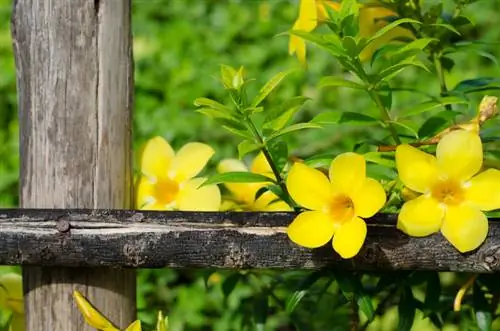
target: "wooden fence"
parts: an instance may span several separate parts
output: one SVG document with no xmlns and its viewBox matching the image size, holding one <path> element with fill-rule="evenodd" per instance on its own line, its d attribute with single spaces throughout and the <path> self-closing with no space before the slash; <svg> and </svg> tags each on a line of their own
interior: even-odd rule
<svg viewBox="0 0 500 331">
<path fill-rule="evenodd" d="M 133 65 L 131 27 L 131 0 L 74 0 L 70 1 L 14 0 L 12 26 L 17 74 L 21 153 L 20 192 L 21 209 L 0 209 L 0 264 L 23 265 L 27 331 L 93 330 L 85 324 L 71 297 L 73 289 L 78 289 L 119 326 L 124 327 L 136 318 L 136 268 L 155 267 L 194 268 L 256 268 L 309 269 L 323 267 L 363 270 L 406 270 L 411 269 L 445 271 L 495 272 L 500 270 L 500 224 L 492 220 L 488 239 L 476 252 L 460 254 L 438 234 L 425 238 L 409 238 L 396 229 L 394 215 L 379 215 L 369 220 L 368 238 L 360 254 L 352 260 L 341 260 L 330 248 L 310 250 L 299 247 L 290 242 L 285 233 L 285 228 L 293 218 L 294 213 L 233 213 L 143 212 L 130 210 L 132 193 L 131 126 L 133 103 Z"/>
</svg>

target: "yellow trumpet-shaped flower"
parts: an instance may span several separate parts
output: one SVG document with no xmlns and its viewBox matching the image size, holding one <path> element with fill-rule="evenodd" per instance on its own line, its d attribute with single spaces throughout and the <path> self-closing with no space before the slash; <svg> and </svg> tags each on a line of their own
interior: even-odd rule
<svg viewBox="0 0 500 331">
<path fill-rule="evenodd" d="M 366 238 L 367 228 L 364 218 L 371 217 L 383 207 L 386 201 L 386 194 L 381 184 L 374 179 L 366 177 L 366 161 L 364 157 L 358 154 L 350 152 L 338 155 L 331 163 L 329 171 L 329 178 L 320 171 L 301 163 L 294 163 L 287 177 L 287 188 L 292 198 L 300 205 L 310 210 L 298 215 L 288 228 L 287 232 L 290 239 L 297 244 L 309 248 L 321 247 L 333 238 L 332 243 L 334 249 L 341 257 L 346 259 L 355 256 L 361 248 Z"/>
<path fill-rule="evenodd" d="M 324 20 L 328 19 L 327 7 L 337 11 L 340 9 L 340 2 L 325 0 L 300 0 L 299 15 L 293 26 L 292 30 L 299 30 L 307 32 L 311 32 Z M 359 14 L 359 31 L 358 36 L 368 38 L 375 34 L 379 30 L 388 24 L 384 18 L 397 15 L 396 13 L 382 6 L 376 6 L 377 2 L 372 2 L 360 7 Z M 398 38 L 407 38 L 414 39 L 413 34 L 408 30 L 401 27 L 396 27 L 379 38 L 364 48 L 360 55 L 361 61 L 367 61 L 379 47 Z M 304 39 L 291 34 L 289 44 L 289 51 L 290 55 L 296 54 L 297 57 L 302 64 L 306 64 L 306 48 Z"/>
<path fill-rule="evenodd" d="M 219 188 L 215 185 L 209 185 L 198 187 L 207 179 L 195 177 L 205 166 L 215 152 L 211 147 L 203 143 L 195 142 L 185 144 L 176 154 L 168 142 L 160 137 L 154 137 L 146 143 L 141 153 L 140 164 L 141 175 L 136 186 L 136 208 L 147 210 L 172 210 L 195 211 L 218 211 L 221 204 L 221 197 Z"/>
<path fill-rule="evenodd" d="M 281 200 L 279 200 L 279 197 L 270 191 L 267 191 L 255 199 L 256 193 L 263 187 L 264 187 L 270 183 L 225 183 L 225 185 L 232 195 L 238 204 L 242 205 L 242 210 L 255 211 L 289 211 L 293 210 L 288 204 Z M 241 171 L 249 171 L 266 176 L 272 179 L 276 179 L 263 153 L 261 151 L 252 162 L 250 169 L 242 162 L 236 159 L 226 159 L 221 161 L 216 169 L 222 173 L 226 172 Z"/>
<path fill-rule="evenodd" d="M 398 218 L 398 229 L 411 236 L 422 237 L 441 231 L 444 237 L 457 249 L 462 253 L 476 249 L 485 240 L 488 230 L 488 221 L 483 211 L 488 211 L 500 208 L 500 171 L 495 169 L 489 169 L 477 175 L 482 166 L 483 152 L 481 140 L 477 133 L 464 130 L 457 130 L 446 134 L 437 145 L 436 157 L 404 143 L 396 148 L 396 164 L 400 179 L 410 189 L 422 195 L 407 202 L 403 205 Z"/>
</svg>

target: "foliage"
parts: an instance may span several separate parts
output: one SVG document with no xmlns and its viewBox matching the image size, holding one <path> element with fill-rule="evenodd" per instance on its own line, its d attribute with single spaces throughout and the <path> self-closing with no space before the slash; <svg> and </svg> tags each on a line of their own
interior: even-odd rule
<svg viewBox="0 0 500 331">
<path fill-rule="evenodd" d="M 335 156 L 347 150 L 362 154 L 367 162 L 367 175 L 381 181 L 387 193 L 388 203 L 383 211 L 398 212 L 407 197 L 415 197 L 398 179 L 393 150 L 401 142 L 410 143 L 431 153 L 437 141 L 455 125 L 480 124 L 481 136 L 485 149 L 485 166 L 494 167 L 500 165 L 496 129 L 499 119 L 489 117 L 482 122 L 476 110 L 485 93 L 494 93 L 498 88 L 497 50 L 488 40 L 498 40 L 492 13 L 498 12 L 498 3 L 483 1 L 381 1 L 383 5 L 399 16 L 376 33 L 380 36 L 397 27 L 410 30 L 416 39 L 384 44 L 371 52 L 369 61 L 360 61 L 360 53 L 376 40 L 358 33 L 355 2 L 346 0 L 339 11 L 327 10 L 331 20 L 309 32 L 290 32 L 308 41 L 307 70 L 288 70 L 295 65 L 295 59 L 287 55 L 287 37 L 276 35 L 290 29 L 298 11 L 297 4 L 284 1 L 219 2 L 214 0 L 188 2 L 176 0 L 167 3 L 136 1 L 134 6 L 136 77 L 135 151 L 153 136 L 163 136 L 176 150 L 190 141 L 204 141 L 217 150 L 207 169 L 208 174 L 223 159 L 235 157 L 246 159 L 259 150 L 265 155 L 272 172 L 263 176 L 271 183 L 255 194 L 263 194 L 267 189 L 297 209 L 302 209 L 287 193 L 286 179 L 291 161 L 299 159 L 312 168 L 328 167 Z M 424 272 L 358 273 L 323 270 L 313 272 L 140 270 L 138 291 L 139 319 L 149 330 L 154 328 L 158 309 L 167 312 L 170 330 L 243 330 L 256 328 L 262 330 L 345 330 L 352 322 L 361 329 L 376 330 L 494 329 L 498 314 L 498 289 L 494 276 Z M 0 0 L 0 49 L 2 76 L 0 80 L 0 158 L 0 207 L 17 205 L 18 154 L 14 67 L 7 23 L 10 10 L 7 0 Z M 209 177 L 212 183 L 251 182 L 261 176 L 228 173 Z M 454 299 L 461 284 L 462 305 L 456 304 L 460 312 L 453 312 Z M 258 76 L 255 82 L 248 80 L 243 68 Z M 222 86 L 213 78 L 221 70 Z M 198 110 L 209 117 L 196 113 L 192 104 L 194 100 Z M 233 143 L 235 137 L 241 141 L 238 149 Z"/>
</svg>

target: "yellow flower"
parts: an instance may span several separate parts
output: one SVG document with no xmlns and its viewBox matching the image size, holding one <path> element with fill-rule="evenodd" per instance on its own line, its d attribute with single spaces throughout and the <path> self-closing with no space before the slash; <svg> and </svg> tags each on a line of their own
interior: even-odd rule
<svg viewBox="0 0 500 331">
<path fill-rule="evenodd" d="M 362 218 L 371 217 L 383 207 L 386 201 L 386 194 L 381 184 L 374 179 L 366 177 L 366 162 L 363 156 L 350 152 L 338 155 L 332 162 L 329 171 L 329 178 L 321 172 L 301 163 L 294 163 L 287 177 L 287 188 L 292 198 L 300 205 L 310 210 L 298 215 L 288 228 L 287 232 L 290 239 L 299 245 L 309 248 L 314 248 L 322 246 L 332 239 L 333 249 L 343 258 L 350 258 L 356 255 L 363 245 L 367 231 L 366 223 Z"/>
<path fill-rule="evenodd" d="M 407 202 L 403 205 L 398 218 L 398 228 L 405 233 L 412 236 L 423 237 L 440 231 L 449 242 L 461 252 L 467 252 L 475 249 L 485 240 L 488 230 L 488 221 L 483 211 L 488 211 L 500 208 L 500 171 L 493 169 L 489 169 L 473 177 L 482 168 L 483 153 L 481 140 L 477 133 L 463 130 L 457 130 L 443 136 L 437 146 L 435 157 L 409 145 L 404 144 L 397 147 L 396 152 L 396 164 L 400 179 L 408 188 L 421 194 L 420 196 Z"/>
<path fill-rule="evenodd" d="M 16 273 L 11 272 L 0 275 L 0 308 L 5 309 L 11 311 L 15 314 L 20 315 L 24 315 L 23 289 L 22 280 L 22 276 Z"/>
<path fill-rule="evenodd" d="M 168 142 L 160 137 L 154 137 L 146 143 L 141 154 L 140 165 L 141 175 L 136 186 L 136 208 L 147 210 L 172 210 L 195 211 L 218 211 L 221 204 L 221 197 L 219 188 L 215 185 L 209 185 L 198 188 L 206 179 L 195 177 L 205 166 L 214 153 L 213 149 L 208 145 L 196 142 L 185 144 L 176 154 Z"/>
<path fill-rule="evenodd" d="M 307 32 L 313 31 L 321 20 L 328 18 L 327 12 L 325 6 L 327 6 L 335 10 L 340 9 L 340 4 L 333 1 L 321 0 L 300 0 L 299 11 L 299 15 L 293 26 L 292 30 L 299 30 Z M 294 35 L 290 35 L 289 50 L 290 55 L 297 54 L 297 57 L 302 64 L 305 64 L 306 60 L 306 52 L 305 41 L 301 38 Z"/>
<path fill-rule="evenodd" d="M 234 197 L 237 203 L 241 204 L 244 210 L 255 211 L 292 211 L 293 209 L 286 203 L 273 193 L 271 191 L 267 191 L 255 199 L 255 196 L 259 189 L 270 184 L 268 183 L 226 183 L 224 184 Z M 252 163 L 250 169 L 251 172 L 263 175 L 275 180 L 275 177 L 263 153 L 261 151 L 255 158 Z M 244 163 L 236 159 L 225 159 L 220 162 L 217 169 L 220 173 L 238 171 L 245 172 L 249 170 Z M 230 206 L 229 203 L 225 203 L 225 206 Z"/>
<path fill-rule="evenodd" d="M 299 15 L 292 29 L 308 32 L 312 31 L 318 26 L 320 22 L 328 19 L 327 7 L 337 11 L 340 9 L 340 3 L 326 0 L 300 0 Z M 375 34 L 379 30 L 388 24 L 384 18 L 390 16 L 396 16 L 396 13 L 382 6 L 376 6 L 377 2 L 372 2 L 361 7 L 359 11 L 359 31 L 358 36 L 368 38 Z M 369 60 L 375 51 L 382 45 L 401 37 L 414 39 L 413 34 L 408 30 L 401 27 L 396 27 L 367 46 L 360 54 L 360 60 L 365 61 Z M 302 64 L 306 64 L 306 50 L 305 41 L 301 38 L 291 34 L 289 44 L 289 51 L 290 55 L 297 54 L 297 57 Z"/>
</svg>

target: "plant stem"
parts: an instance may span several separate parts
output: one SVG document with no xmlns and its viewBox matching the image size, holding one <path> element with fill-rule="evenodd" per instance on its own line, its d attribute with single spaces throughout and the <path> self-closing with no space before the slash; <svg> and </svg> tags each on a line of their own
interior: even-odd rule
<svg viewBox="0 0 500 331">
<path fill-rule="evenodd" d="M 380 110 L 382 118 L 384 122 L 387 126 L 394 141 L 397 145 L 401 144 L 401 141 L 397 132 L 391 121 L 390 115 L 388 109 L 384 106 L 380 97 L 375 90 L 369 90 L 368 92 L 370 96 Z"/>
<path fill-rule="evenodd" d="M 277 183 L 285 194 L 288 201 L 285 201 L 293 208 L 293 204 L 291 198 L 284 181 L 268 149 L 263 138 L 260 134 L 253 122 L 249 116 L 245 116 L 245 122 L 247 123 L 250 130 L 258 142 L 261 146 L 261 149 L 276 179 Z"/>
<path fill-rule="evenodd" d="M 442 97 L 446 95 L 448 93 L 448 89 L 446 83 L 443 67 L 442 66 L 441 57 L 438 53 L 433 53 L 433 56 L 434 64 L 439 81 L 440 85 L 440 94 Z M 445 109 L 449 111 L 452 111 L 452 106 L 449 104 L 445 104 Z"/>
</svg>

